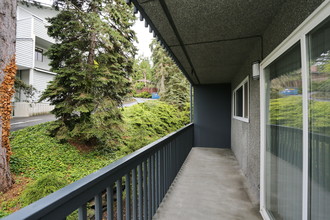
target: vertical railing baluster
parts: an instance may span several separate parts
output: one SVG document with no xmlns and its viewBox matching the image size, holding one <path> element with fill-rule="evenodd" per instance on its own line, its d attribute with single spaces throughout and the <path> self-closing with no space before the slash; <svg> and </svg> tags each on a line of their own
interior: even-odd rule
<svg viewBox="0 0 330 220">
<path fill-rule="evenodd" d="M 83 204 L 80 208 L 79 206 L 78 213 L 78 220 L 87 220 L 87 208 L 86 204 Z"/>
<path fill-rule="evenodd" d="M 143 194 L 142 187 L 143 189 L 142 182 L 142 164 L 141 164 L 139 165 L 138 166 L 138 202 L 139 220 L 142 220 L 143 218 Z"/>
<path fill-rule="evenodd" d="M 163 192 L 164 186 L 163 188 L 164 182 L 163 183 L 164 175 L 164 146 L 160 151 L 160 171 L 159 175 L 160 179 L 160 189 L 159 204 L 161 203 L 163 196 Z"/>
<path fill-rule="evenodd" d="M 130 173 L 127 173 L 125 177 L 126 183 L 125 181 L 126 197 L 126 220 L 130 220 L 131 216 L 130 203 L 130 198 L 131 194 L 130 189 Z"/>
<path fill-rule="evenodd" d="M 98 220 L 102 220 L 102 193 L 97 194 L 94 198 L 95 204 L 95 219 Z"/>
<path fill-rule="evenodd" d="M 169 167 L 168 169 L 169 165 L 168 160 L 168 156 L 169 142 L 166 147 L 165 158 L 165 167 L 166 171 L 165 184 L 164 196 L 165 196 L 168 188 L 169 172 Z"/>
<path fill-rule="evenodd" d="M 148 197 L 147 201 L 148 199 L 147 205 L 148 203 L 148 218 L 146 219 L 151 220 L 152 215 L 151 202 L 152 202 L 151 199 L 152 183 L 151 166 L 151 155 L 148 160 L 148 169 L 147 174 L 148 172 L 148 182 L 147 186 L 148 185 L 147 189 L 148 193 Z"/>
<path fill-rule="evenodd" d="M 155 191 L 156 189 L 155 196 L 156 204 L 156 208 L 158 208 L 159 202 L 159 191 L 160 193 L 159 187 L 160 183 L 159 185 L 159 179 L 160 177 L 159 172 L 160 174 L 159 170 L 160 168 L 159 163 L 160 165 L 159 160 L 159 151 L 157 151 L 155 155 L 156 157 L 155 172 L 156 170 L 155 177 Z"/>
<path fill-rule="evenodd" d="M 133 168 L 132 173 L 132 204 L 133 202 L 132 206 L 132 210 L 133 220 L 137 220 L 138 216 L 137 213 L 137 185 L 136 172 L 136 168 Z"/>
<path fill-rule="evenodd" d="M 169 188 L 171 184 L 173 179 L 173 172 L 174 174 L 173 169 L 173 157 L 172 152 L 173 154 L 172 150 L 173 146 L 172 145 L 173 139 L 170 143 L 169 154 L 169 161 L 170 171 L 170 175 Z"/>
<path fill-rule="evenodd" d="M 151 218 L 155 213 L 155 157 L 156 153 L 154 153 L 151 157 L 151 181 L 152 179 L 151 187 L 152 191 L 151 192 L 152 196 L 151 194 L 151 203 L 152 207 L 151 214 Z"/>
<path fill-rule="evenodd" d="M 148 218 L 148 210 L 147 197 L 148 197 L 147 193 L 148 189 L 147 184 L 147 158 L 143 163 L 143 199 L 144 213 L 144 217 L 143 219 L 147 220 Z"/>
<path fill-rule="evenodd" d="M 116 182 L 116 187 L 117 203 L 117 220 L 122 220 L 122 178 L 119 178 Z"/>
<path fill-rule="evenodd" d="M 107 188 L 107 220 L 113 220 L 113 183 L 108 187 Z"/>
</svg>

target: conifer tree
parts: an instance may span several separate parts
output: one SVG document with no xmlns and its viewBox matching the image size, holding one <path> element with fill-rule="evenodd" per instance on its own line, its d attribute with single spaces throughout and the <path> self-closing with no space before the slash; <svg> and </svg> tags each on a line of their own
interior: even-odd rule
<svg viewBox="0 0 330 220">
<path fill-rule="evenodd" d="M 150 46 L 152 53 L 152 58 L 154 66 L 153 67 L 154 74 L 161 99 L 167 103 L 177 105 L 181 110 L 188 101 L 189 103 L 189 93 L 190 89 L 189 87 L 189 83 L 175 63 L 171 59 L 157 41 L 153 40 Z"/>
<path fill-rule="evenodd" d="M 55 17 L 49 19 L 48 34 L 58 42 L 48 50 L 48 55 L 51 60 L 52 71 L 57 73 L 56 77 L 50 84 L 42 96 L 41 100 L 48 100 L 56 107 L 52 112 L 59 119 L 52 133 L 62 140 L 71 140 L 89 145 L 100 145 L 113 146 L 118 140 L 121 121 L 120 107 L 123 98 L 129 91 L 129 77 L 132 71 L 133 60 L 136 50 L 132 42 L 136 40 L 135 33 L 131 29 L 135 18 L 130 7 L 122 0 L 57 0 L 55 4 L 57 8 L 61 8 L 60 13 Z"/>
</svg>

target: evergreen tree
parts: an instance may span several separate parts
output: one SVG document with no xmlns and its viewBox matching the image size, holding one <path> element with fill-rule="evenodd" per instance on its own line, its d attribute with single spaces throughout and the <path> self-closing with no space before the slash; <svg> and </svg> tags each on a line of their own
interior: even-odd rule
<svg viewBox="0 0 330 220">
<path fill-rule="evenodd" d="M 181 109 L 183 109 L 186 103 L 189 102 L 189 94 L 190 88 L 188 80 L 184 76 L 180 70 L 177 66 L 166 53 L 166 52 L 160 45 L 157 41 L 153 40 L 150 46 L 152 53 L 152 58 L 154 66 L 153 67 L 154 75 L 157 86 L 159 90 L 159 94 L 162 100 L 170 104 L 176 105 Z"/>
<path fill-rule="evenodd" d="M 129 91 L 129 77 L 132 72 L 133 60 L 136 50 L 132 42 L 137 39 L 131 28 L 135 19 L 131 9 L 123 0 L 76 0 L 72 1 L 58 0 L 54 3 L 62 11 L 55 17 L 49 19 L 48 34 L 59 42 L 52 46 L 48 52 L 51 62 L 52 71 L 57 73 L 56 77 L 50 84 L 42 96 L 40 100 L 48 100 L 56 107 L 52 112 L 59 119 L 52 133 L 62 140 L 71 140 L 89 145 L 100 145 L 113 146 L 118 140 L 121 122 L 120 106 L 123 98 Z"/>
<path fill-rule="evenodd" d="M 143 57 L 139 57 L 137 60 L 136 58 L 133 67 L 133 69 L 134 73 L 132 79 L 134 83 L 134 89 L 141 89 L 144 87 L 152 87 L 153 81 L 152 70 L 150 62 L 148 58 Z"/>
</svg>

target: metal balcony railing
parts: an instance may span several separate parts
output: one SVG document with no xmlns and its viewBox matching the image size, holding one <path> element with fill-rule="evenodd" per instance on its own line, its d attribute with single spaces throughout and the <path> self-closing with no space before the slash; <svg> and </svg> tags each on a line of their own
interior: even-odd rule
<svg viewBox="0 0 330 220">
<path fill-rule="evenodd" d="M 105 217 L 109 220 L 114 219 L 120 220 L 125 219 L 151 219 L 181 167 L 193 145 L 193 124 L 189 124 L 183 128 L 148 145 L 83 178 L 6 217 L 5 220 L 31 219 L 65 219 L 74 212 L 79 220 L 84 220 L 90 217 L 90 212 L 93 211 L 93 219 L 99 220 Z"/>
</svg>

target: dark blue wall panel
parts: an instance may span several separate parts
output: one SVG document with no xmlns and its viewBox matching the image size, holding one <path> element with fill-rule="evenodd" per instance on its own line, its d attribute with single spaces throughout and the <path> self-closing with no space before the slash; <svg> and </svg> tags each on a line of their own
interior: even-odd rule
<svg viewBox="0 0 330 220">
<path fill-rule="evenodd" d="M 231 84 L 218 84 L 216 85 L 194 86 L 194 128 L 195 132 L 194 139 L 195 137 L 194 143 L 195 147 L 206 147 L 227 148 L 231 147 L 231 90 Z"/>
</svg>

